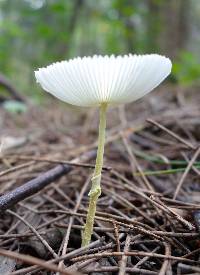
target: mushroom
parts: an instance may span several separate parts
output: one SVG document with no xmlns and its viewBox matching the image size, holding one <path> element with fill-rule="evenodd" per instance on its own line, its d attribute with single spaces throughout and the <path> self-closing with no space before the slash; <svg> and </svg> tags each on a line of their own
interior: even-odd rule
<svg viewBox="0 0 200 275">
<path fill-rule="evenodd" d="M 36 80 L 39 82 L 43 89 L 63 101 L 73 105 L 86 107 L 91 106 L 98 106 L 100 109 L 100 114 L 99 133 L 97 154 L 91 189 L 89 193 L 89 204 L 87 216 L 82 239 L 82 246 L 86 246 L 90 243 L 92 234 L 97 201 L 101 193 L 101 177 L 103 162 L 106 122 L 106 110 L 111 105 L 115 105 L 122 104 L 134 101 L 142 97 L 151 91 L 157 86 L 170 74 L 172 65 L 170 59 L 157 54 L 137 55 L 130 54 L 122 56 L 107 56 L 95 55 L 91 57 L 75 58 L 68 61 L 63 61 L 54 63 L 44 68 L 38 69 L 35 73 Z"/>
</svg>

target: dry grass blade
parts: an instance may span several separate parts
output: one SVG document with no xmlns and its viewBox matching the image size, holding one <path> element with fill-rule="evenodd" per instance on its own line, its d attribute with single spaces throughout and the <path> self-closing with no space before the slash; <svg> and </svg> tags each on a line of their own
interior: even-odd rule
<svg viewBox="0 0 200 275">
<path fill-rule="evenodd" d="M 195 150 L 197 148 L 194 145 L 180 137 L 180 136 L 176 134 L 159 123 L 155 121 L 152 119 L 147 119 L 147 123 L 148 122 L 158 127 L 169 134 L 170 135 L 179 141 L 184 144 L 191 149 Z"/>
<path fill-rule="evenodd" d="M 182 176 L 178 184 L 174 194 L 173 199 L 176 199 L 177 196 L 184 181 L 188 173 L 192 167 L 195 161 L 199 155 L 200 151 L 200 146 L 196 151 L 192 158 L 188 164 L 187 169 L 186 167 L 185 171 Z"/>
</svg>

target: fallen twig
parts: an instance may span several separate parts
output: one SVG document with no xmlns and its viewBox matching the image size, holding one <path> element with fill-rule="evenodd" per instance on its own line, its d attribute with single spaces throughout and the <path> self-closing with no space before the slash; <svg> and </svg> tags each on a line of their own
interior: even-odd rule
<svg viewBox="0 0 200 275">
<path fill-rule="evenodd" d="M 26 183 L 19 187 L 0 197 L 0 212 L 4 211 L 9 208 L 11 207 L 20 201 L 21 201 L 40 191 L 41 190 L 49 184 L 62 176 L 68 173 L 73 169 L 72 166 L 64 164 L 65 165 L 58 165 L 55 167 L 40 175 L 36 178 Z M 94 150 L 86 153 L 77 159 L 74 159 L 74 162 L 78 160 L 82 159 L 82 161 L 91 159 L 96 156 L 96 152 Z"/>
<path fill-rule="evenodd" d="M 33 265 L 33 264 L 39 267 L 42 267 L 42 269 L 45 269 L 50 271 L 59 272 L 62 274 L 71 275 L 80 275 L 80 273 L 76 272 L 72 272 L 64 270 L 65 269 L 58 268 L 55 264 L 49 263 L 34 257 L 29 255 L 20 254 L 15 252 L 2 249 L 0 249 L 0 255 L 11 258 L 17 260 Z"/>
</svg>

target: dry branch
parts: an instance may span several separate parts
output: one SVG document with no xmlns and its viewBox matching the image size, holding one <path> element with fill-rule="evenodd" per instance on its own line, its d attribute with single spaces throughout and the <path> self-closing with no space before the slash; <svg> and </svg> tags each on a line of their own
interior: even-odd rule
<svg viewBox="0 0 200 275">
<path fill-rule="evenodd" d="M 24 97 L 18 92 L 20 91 L 17 91 L 15 87 L 1 74 L 0 75 L 0 86 L 2 86 L 11 94 L 12 98 L 19 101 L 24 102 L 26 101 Z"/>
<path fill-rule="evenodd" d="M 20 201 L 21 201 L 40 191 L 49 184 L 64 175 L 68 174 L 73 168 L 72 166 L 65 164 L 60 164 L 35 178 L 35 179 L 31 180 L 19 187 L 15 189 L 0 197 L 0 212 L 4 211 L 9 208 L 10 208 Z M 89 160 L 95 157 L 96 153 L 95 151 L 89 151 L 81 156 L 79 159 Z M 75 158 L 74 162 L 78 160 L 76 159 Z"/>
</svg>

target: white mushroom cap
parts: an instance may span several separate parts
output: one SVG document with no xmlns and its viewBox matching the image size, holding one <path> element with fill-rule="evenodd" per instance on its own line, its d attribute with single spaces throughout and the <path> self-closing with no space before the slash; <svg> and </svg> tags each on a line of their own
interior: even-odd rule
<svg viewBox="0 0 200 275">
<path fill-rule="evenodd" d="M 41 85 L 43 89 L 50 93 L 61 100 L 73 105 L 82 106 L 97 106 L 103 103 L 107 103 L 113 105 L 131 102 L 140 98 L 151 91 L 157 86 L 170 74 L 172 65 L 170 59 L 157 54 L 141 55 L 131 55 L 119 56 L 105 56 L 79 57 L 66 61 L 57 62 L 50 65 L 45 68 L 41 68 L 34 72 L 37 80 Z"/>
</svg>

